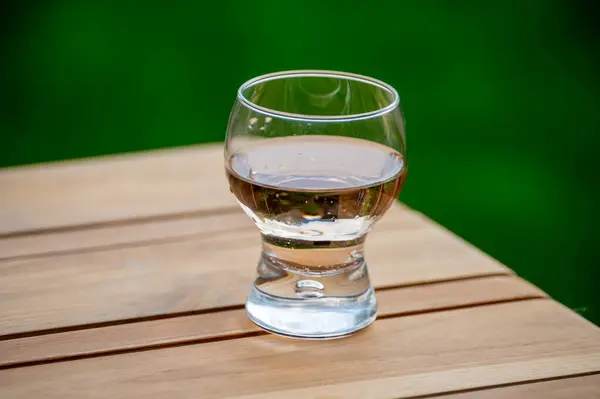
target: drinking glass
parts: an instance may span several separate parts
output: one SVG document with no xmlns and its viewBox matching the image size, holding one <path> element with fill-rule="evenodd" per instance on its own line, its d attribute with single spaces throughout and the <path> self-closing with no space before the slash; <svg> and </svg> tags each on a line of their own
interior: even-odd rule
<svg viewBox="0 0 600 399">
<path fill-rule="evenodd" d="M 377 316 L 377 304 L 365 261 L 363 247 L 367 234 L 397 198 L 406 177 L 405 138 L 403 119 L 396 90 L 384 82 L 368 77 L 344 72 L 305 70 L 274 73 L 249 80 L 240 87 L 229 119 L 225 153 L 225 166 L 230 189 L 247 215 L 255 222 L 262 236 L 262 252 L 258 263 L 256 279 L 247 298 L 246 309 L 250 319 L 264 329 L 277 334 L 301 338 L 331 338 L 349 335 L 371 324 Z"/>
</svg>

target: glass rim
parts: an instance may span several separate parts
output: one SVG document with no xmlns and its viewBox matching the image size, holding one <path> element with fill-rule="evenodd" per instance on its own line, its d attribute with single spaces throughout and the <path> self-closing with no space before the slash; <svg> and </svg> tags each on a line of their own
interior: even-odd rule
<svg viewBox="0 0 600 399">
<path fill-rule="evenodd" d="M 239 101 L 252 110 L 261 114 L 275 118 L 305 122 L 342 122 L 364 120 L 378 117 L 386 114 L 397 108 L 399 104 L 399 96 L 396 90 L 390 85 L 380 80 L 359 74 L 327 70 L 290 70 L 261 75 L 251 79 L 243 83 L 238 90 L 237 97 Z M 258 84 L 274 80 L 292 78 L 301 78 L 304 77 L 325 77 L 356 81 L 376 87 L 392 95 L 392 102 L 384 107 L 369 112 L 345 115 L 310 115 L 290 113 L 257 105 L 244 96 L 243 92 L 248 89 Z"/>
</svg>

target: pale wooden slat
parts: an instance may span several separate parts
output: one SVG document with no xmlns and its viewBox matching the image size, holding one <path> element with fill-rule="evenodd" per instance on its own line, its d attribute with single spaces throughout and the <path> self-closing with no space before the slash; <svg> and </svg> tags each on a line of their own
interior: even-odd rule
<svg viewBox="0 0 600 399">
<path fill-rule="evenodd" d="M 102 249 L 113 246 L 125 246 L 134 244 L 169 240 L 204 234 L 216 234 L 242 228 L 252 228 L 253 224 L 250 219 L 241 214 L 241 210 L 231 209 L 231 212 L 199 217 L 191 217 L 162 220 L 150 220 L 139 223 L 130 223 L 89 228 L 30 235 L 0 238 L 0 261 L 14 258 L 39 255 Z"/>
<path fill-rule="evenodd" d="M 166 397 L 189 398 L 285 398 L 289 399 L 318 397 L 369 398 L 391 398 L 439 393 L 600 370 L 600 331 L 583 319 L 548 300 L 528 301 L 381 320 L 361 333 L 346 339 L 330 341 L 300 341 L 284 339 L 269 335 L 226 341 L 179 347 L 5 370 L 0 373 L 0 395 L 4 398 L 29 398 L 33 397 L 62 398 L 69 396 L 93 398 L 161 398 Z"/>
<path fill-rule="evenodd" d="M 507 359 L 505 363 L 472 366 L 468 364 L 461 367 L 394 377 L 380 378 L 376 377 L 368 381 L 346 382 L 314 387 L 278 391 L 266 394 L 255 394 L 236 396 L 231 396 L 241 399 L 275 399 L 283 397 L 289 399 L 319 398 L 323 397 L 328 398 L 361 399 L 365 398 L 376 399 L 422 398 L 434 395 L 443 399 L 446 395 L 442 393 L 461 390 L 483 388 L 495 385 L 517 383 L 528 381 L 559 377 L 566 375 L 598 371 L 600 356 L 595 349 L 592 353 L 588 353 L 577 351 L 572 355 L 561 354 L 557 356 L 543 357 L 532 355 L 526 359 Z"/>
<path fill-rule="evenodd" d="M 134 218 L 145 218 L 159 215 L 212 210 L 237 206 L 233 197 L 229 193 L 223 167 L 223 152 L 221 144 L 198 146 L 140 153 L 4 169 L 0 171 L 0 234 L 12 233 L 21 231 L 87 224 Z"/>
<path fill-rule="evenodd" d="M 600 374 L 586 376 L 567 378 L 556 380 L 517 385 L 464 393 L 460 393 L 441 396 L 440 399 L 513 399 L 517 398 L 538 399 L 596 399 L 600 398 Z"/>
<path fill-rule="evenodd" d="M 255 267 L 260 251 L 259 236 L 255 229 L 239 229 L 229 233 L 151 245 L 112 249 L 94 252 L 0 262 L 0 335 L 100 322 L 158 315 L 242 304 L 255 274 Z M 511 272 L 500 264 L 434 225 L 430 224 L 425 228 L 373 231 L 367 242 L 367 256 L 375 287 L 401 285 Z"/>
<path fill-rule="evenodd" d="M 242 211 L 241 207 L 237 206 L 221 213 L 204 215 L 161 219 L 157 218 L 140 222 L 101 226 L 63 231 L 48 232 L 43 234 L 22 235 L 0 238 L 0 261 L 18 257 L 35 256 L 77 251 L 88 251 L 106 248 L 112 246 L 124 246 L 152 242 L 174 240 L 198 235 L 215 234 L 238 230 L 243 228 L 256 229 L 251 221 Z M 431 226 L 432 222 L 425 217 L 399 204 L 395 204 L 375 228 L 379 230 L 386 229 L 411 229 Z"/>
<path fill-rule="evenodd" d="M 185 342 L 238 336 L 260 330 L 248 320 L 243 309 L 220 312 L 133 323 L 0 341 L 0 365 L 4 366 L 12 364 L 109 352 L 130 349 L 165 345 Z M 382 291 L 377 293 L 380 317 L 452 308 L 464 306 L 529 298 L 545 297 L 544 293 L 530 284 L 514 276 L 502 276 L 442 283 L 433 285 L 408 287 Z"/>
</svg>

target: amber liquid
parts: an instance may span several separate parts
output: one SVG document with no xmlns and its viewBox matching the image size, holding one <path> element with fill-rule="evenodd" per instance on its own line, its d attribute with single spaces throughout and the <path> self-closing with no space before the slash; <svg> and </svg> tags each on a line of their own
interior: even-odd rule
<svg viewBox="0 0 600 399">
<path fill-rule="evenodd" d="M 332 136 L 294 136 L 284 138 L 264 139 L 231 156 L 226 168 L 231 190 L 246 212 L 257 224 L 267 241 L 275 245 L 290 247 L 342 247 L 360 244 L 375 221 L 387 211 L 400 192 L 406 176 L 405 162 L 401 154 L 386 146 L 366 140 Z"/>
</svg>

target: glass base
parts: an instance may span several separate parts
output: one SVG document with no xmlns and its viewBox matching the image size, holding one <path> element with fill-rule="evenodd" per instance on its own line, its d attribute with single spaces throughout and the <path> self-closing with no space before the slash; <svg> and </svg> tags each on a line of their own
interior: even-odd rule
<svg viewBox="0 0 600 399">
<path fill-rule="evenodd" d="M 252 288 L 246 303 L 246 308 L 249 318 L 260 327 L 270 332 L 288 337 L 311 339 L 329 339 L 347 336 L 371 324 L 377 316 L 377 306 L 374 292 L 369 283 L 366 266 L 363 262 L 359 267 L 346 270 L 334 275 L 308 275 L 284 269 L 274 265 L 263 258 L 258 268 L 259 276 Z"/>
</svg>

